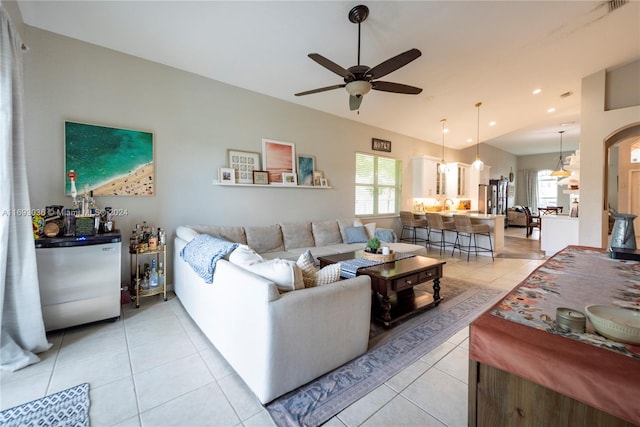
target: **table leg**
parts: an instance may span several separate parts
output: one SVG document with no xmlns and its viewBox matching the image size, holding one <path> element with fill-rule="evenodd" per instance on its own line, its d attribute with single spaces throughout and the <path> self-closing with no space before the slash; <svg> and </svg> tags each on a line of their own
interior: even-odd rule
<svg viewBox="0 0 640 427">
<path fill-rule="evenodd" d="M 440 280 L 437 276 L 433 281 L 433 298 L 436 305 L 438 305 L 441 299 L 440 294 Z"/>
<path fill-rule="evenodd" d="M 390 315 L 391 307 L 391 301 L 389 296 L 385 295 L 383 295 L 381 301 L 382 314 L 382 318 L 385 323 L 390 321 L 391 319 L 391 313 Z"/>
</svg>

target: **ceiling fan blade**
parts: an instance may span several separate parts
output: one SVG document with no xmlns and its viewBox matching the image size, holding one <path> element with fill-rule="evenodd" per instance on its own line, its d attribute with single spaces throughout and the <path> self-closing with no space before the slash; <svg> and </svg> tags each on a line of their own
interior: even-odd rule
<svg viewBox="0 0 640 427">
<path fill-rule="evenodd" d="M 349 80 L 354 80 L 355 76 L 351 72 L 330 60 L 319 54 L 315 53 L 312 53 L 307 56 L 322 66 L 342 77 Z"/>
<path fill-rule="evenodd" d="M 420 50 L 414 48 L 389 59 L 370 69 L 367 74 L 372 75 L 371 79 L 376 79 L 384 76 L 400 68 L 421 56 Z"/>
<path fill-rule="evenodd" d="M 360 107 L 363 97 L 364 96 L 358 96 L 350 95 L 349 100 L 350 111 L 358 110 Z"/>
<path fill-rule="evenodd" d="M 416 94 L 422 93 L 422 89 L 417 87 L 397 83 L 382 81 L 372 82 L 372 89 L 382 91 L 396 93 L 417 95 Z"/>
<path fill-rule="evenodd" d="M 334 85 L 315 89 L 298 93 L 295 94 L 295 96 L 300 96 L 317 93 L 340 88 L 344 88 L 347 84 L 337 84 L 339 85 Z"/>
</svg>

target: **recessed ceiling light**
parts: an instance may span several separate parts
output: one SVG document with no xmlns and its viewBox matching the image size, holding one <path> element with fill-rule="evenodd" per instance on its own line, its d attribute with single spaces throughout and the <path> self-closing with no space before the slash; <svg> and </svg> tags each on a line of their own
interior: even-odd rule
<svg viewBox="0 0 640 427">
<path fill-rule="evenodd" d="M 471 138 L 469 138 L 465 141 L 468 143 L 474 142 L 473 141 L 473 139 Z"/>
<path fill-rule="evenodd" d="M 532 93 L 535 95 L 539 94 L 543 91 L 542 90 L 541 88 L 538 88 L 534 89 Z"/>
<path fill-rule="evenodd" d="M 569 122 L 564 122 L 559 125 L 561 126 L 569 126 L 575 124 L 575 121 L 571 121 Z"/>
<path fill-rule="evenodd" d="M 446 128 L 441 132 L 446 133 L 450 132 L 449 131 L 449 130 L 450 129 Z"/>
<path fill-rule="evenodd" d="M 548 113 L 552 113 L 555 112 L 555 108 L 551 107 L 553 108 L 549 108 L 547 111 Z"/>
<path fill-rule="evenodd" d="M 489 121 L 489 126 L 495 126 L 496 124 L 496 122 L 495 121 L 491 121 L 490 123 Z"/>
</svg>

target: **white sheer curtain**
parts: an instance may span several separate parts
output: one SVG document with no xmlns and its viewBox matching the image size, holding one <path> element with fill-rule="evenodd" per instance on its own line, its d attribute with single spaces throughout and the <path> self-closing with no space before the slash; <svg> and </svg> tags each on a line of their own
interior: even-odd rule
<svg viewBox="0 0 640 427">
<path fill-rule="evenodd" d="M 521 170 L 522 177 L 522 181 L 524 184 L 524 206 L 529 206 L 532 212 L 537 212 L 538 208 L 537 202 L 538 200 L 538 170 Z"/>
<path fill-rule="evenodd" d="M 51 345 L 47 342 L 41 308 L 32 226 L 24 149 L 22 43 L 4 7 L 0 4 L 0 208 L 0 306 L 1 310 L 0 325 L 0 360 L 2 370 L 14 371 L 40 360 L 34 353 L 47 350 Z"/>
</svg>

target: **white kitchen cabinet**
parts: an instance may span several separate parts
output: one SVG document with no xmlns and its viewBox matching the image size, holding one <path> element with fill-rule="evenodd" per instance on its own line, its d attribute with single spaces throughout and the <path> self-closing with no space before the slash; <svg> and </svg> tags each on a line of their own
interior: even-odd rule
<svg viewBox="0 0 640 427">
<path fill-rule="evenodd" d="M 415 198 L 433 198 L 439 196 L 438 188 L 439 184 L 438 173 L 437 169 L 438 163 L 436 160 L 425 157 L 416 157 L 412 159 L 412 167 L 413 189 L 412 196 Z"/>
<path fill-rule="evenodd" d="M 451 198 L 457 198 L 470 197 L 471 195 L 469 191 L 469 182 L 470 177 L 469 172 L 470 166 L 462 163 L 453 162 L 448 164 L 449 169 L 447 174 L 446 183 L 446 197 Z"/>
</svg>

